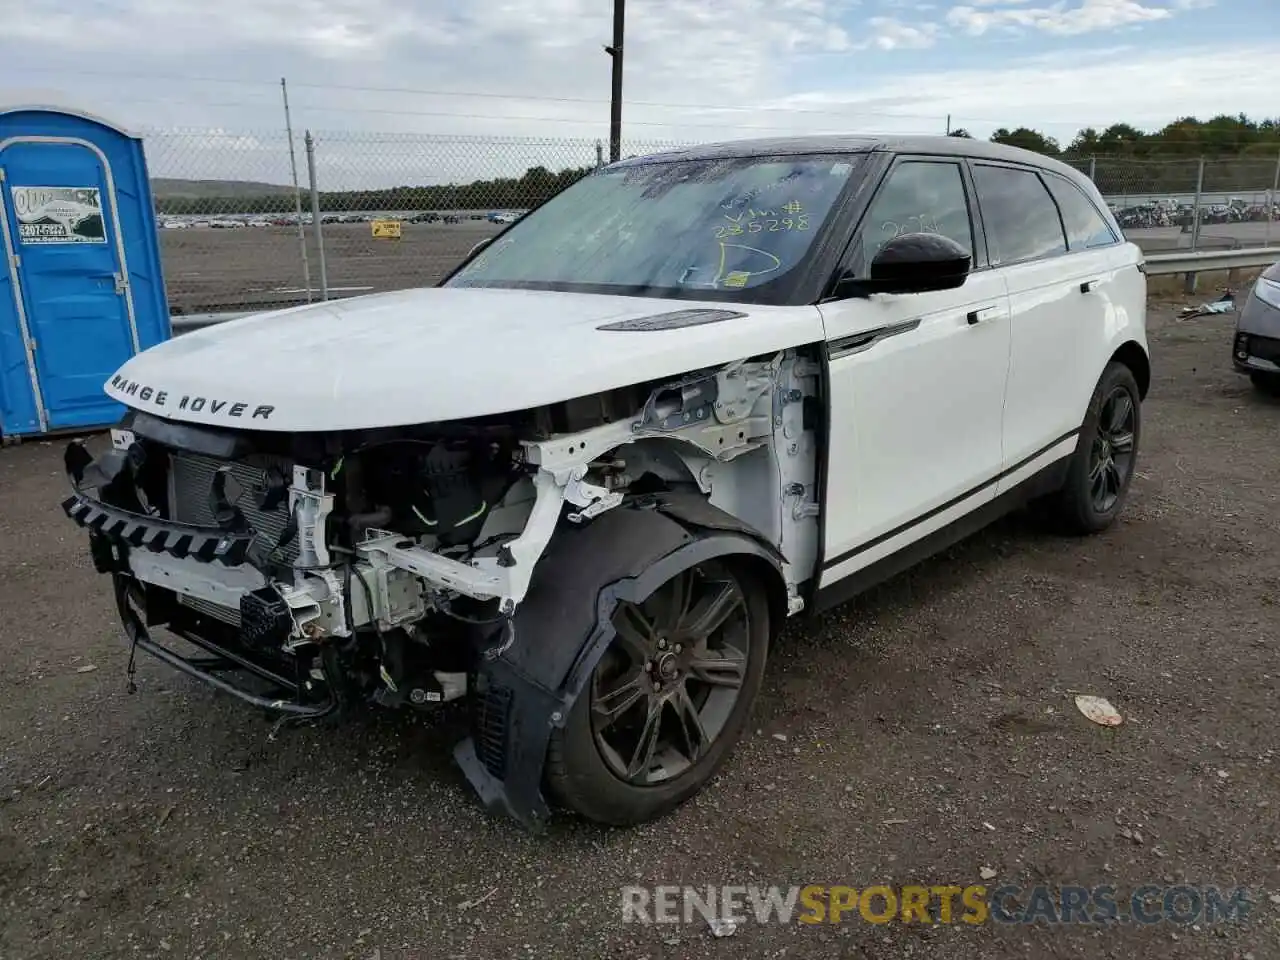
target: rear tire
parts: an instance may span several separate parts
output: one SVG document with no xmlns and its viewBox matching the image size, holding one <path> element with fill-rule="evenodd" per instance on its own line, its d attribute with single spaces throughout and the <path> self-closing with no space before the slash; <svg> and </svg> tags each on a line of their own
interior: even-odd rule
<svg viewBox="0 0 1280 960">
<path fill-rule="evenodd" d="M 771 633 L 770 612 L 764 588 L 742 565 L 721 559 L 698 564 L 667 582 L 639 604 L 620 602 L 612 620 L 617 634 L 575 704 L 563 728 L 554 730 L 548 752 L 546 783 L 552 799 L 588 819 L 613 826 L 632 826 L 664 815 L 705 787 L 741 737 L 760 687 Z"/>
<path fill-rule="evenodd" d="M 1136 466 L 1141 436 L 1141 405 L 1140 392 L 1132 371 L 1122 363 L 1112 361 L 1105 369 L 1093 393 L 1063 487 L 1040 503 L 1041 510 L 1060 531 L 1073 535 L 1096 534 L 1108 528 L 1122 511 Z"/>
</svg>

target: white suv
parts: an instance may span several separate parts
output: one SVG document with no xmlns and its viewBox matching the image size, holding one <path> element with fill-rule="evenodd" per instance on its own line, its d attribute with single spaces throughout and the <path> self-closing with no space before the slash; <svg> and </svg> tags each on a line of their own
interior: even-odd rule
<svg viewBox="0 0 1280 960">
<path fill-rule="evenodd" d="M 742 732 L 765 672 L 767 649 L 787 617 L 831 606 L 1027 501 L 1076 534 L 1103 530 L 1120 512 L 1136 464 L 1142 401 L 1150 383 L 1142 260 L 1085 176 L 1045 156 L 964 139 L 839 137 L 722 144 L 632 160 L 597 170 L 507 229 L 436 287 L 299 307 L 196 331 L 132 358 L 105 387 L 130 408 L 102 457 L 69 446 L 67 515 L 88 530 L 97 568 L 111 575 L 124 626 L 134 647 L 250 703 L 291 718 L 317 718 L 368 704 L 426 710 L 469 697 L 471 729 L 455 756 L 484 801 L 536 827 L 555 801 L 599 822 L 633 824 L 669 810 L 704 786 Z M 203 650 L 191 657 L 155 639 L 160 627 Z"/>
</svg>

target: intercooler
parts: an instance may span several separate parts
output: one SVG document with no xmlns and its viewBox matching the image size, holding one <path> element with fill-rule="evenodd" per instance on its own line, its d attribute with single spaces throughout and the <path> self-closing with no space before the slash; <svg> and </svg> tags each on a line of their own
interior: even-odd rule
<svg viewBox="0 0 1280 960">
<path fill-rule="evenodd" d="M 257 503 L 259 491 L 265 488 L 269 471 L 273 466 L 289 483 L 293 465 L 284 458 L 256 456 L 247 461 L 228 462 L 190 453 L 176 453 L 171 456 L 170 502 L 173 506 L 173 519 L 180 522 L 209 526 L 215 524 L 212 495 L 214 476 L 221 467 L 229 466 L 229 477 L 225 487 L 226 499 L 239 509 L 256 534 L 255 544 L 265 554 L 275 550 L 274 558 L 286 563 L 294 562 L 298 554 L 297 536 L 286 545 L 276 550 L 289 518 L 288 498 L 284 498 L 276 509 L 269 511 L 260 510 Z M 179 602 L 206 615 L 234 625 L 240 625 L 240 610 L 179 594 Z"/>
</svg>

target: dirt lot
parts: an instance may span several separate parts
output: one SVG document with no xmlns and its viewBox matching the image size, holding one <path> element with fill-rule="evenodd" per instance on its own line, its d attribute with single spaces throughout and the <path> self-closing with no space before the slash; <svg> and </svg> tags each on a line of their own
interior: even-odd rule
<svg viewBox="0 0 1280 960">
<path fill-rule="evenodd" d="M 607 831 L 562 818 L 540 839 L 483 813 L 447 757 L 461 718 L 377 717 L 340 732 L 285 730 L 274 740 L 264 719 L 142 658 L 136 695 L 125 692 L 125 655 L 103 580 L 91 571 L 82 538 L 59 514 L 61 445 L 31 444 L 0 452 L 0 664 L 0 956 L 17 960 L 124 957 L 494 958 L 907 957 L 1258 958 L 1280 956 L 1280 818 L 1276 750 L 1280 506 L 1279 403 L 1261 400 L 1227 367 L 1230 317 L 1174 323 L 1169 305 L 1152 315 L 1155 381 L 1147 407 L 1141 466 L 1123 523 L 1085 542 L 1057 539 L 1014 517 L 820 621 L 792 626 L 776 648 L 752 731 L 712 788 L 668 819 L 634 831 Z M 1246 921 L 1184 926 L 871 925 L 858 919 L 817 927 L 748 923 L 729 938 L 713 939 L 706 926 L 621 924 L 619 887 L 631 884 L 976 884 L 1113 884 L 1121 901 L 1141 883 L 1247 886 L 1253 903 Z M 1074 710 L 1075 691 L 1109 696 L 1128 721 L 1113 731 L 1091 725 Z"/>
<path fill-rule="evenodd" d="M 297 228 L 264 227 L 233 229 L 192 228 L 160 231 L 162 260 L 171 312 L 190 313 L 259 309 L 305 302 L 305 285 Z M 401 240 L 372 239 L 370 223 L 323 225 L 327 274 L 331 295 L 342 296 L 430 285 L 440 280 L 480 240 L 498 233 L 501 225 L 467 219 L 455 224 L 403 224 Z M 310 228 L 306 233 L 312 289 L 319 292 L 319 258 Z"/>
<path fill-rule="evenodd" d="M 170 308 L 178 314 L 262 309 L 305 302 L 302 261 L 296 228 L 268 227 L 263 228 L 160 230 L 161 248 Z M 498 233 L 500 225 L 467 219 L 455 224 L 403 224 L 401 240 L 372 239 L 369 223 L 323 225 L 328 280 L 331 296 L 337 297 L 430 285 L 441 280 L 479 240 Z M 1238 223 L 1204 226 L 1202 236 L 1204 250 L 1267 244 L 1268 236 L 1280 241 L 1280 224 Z M 1189 247 L 1191 237 L 1174 227 L 1130 230 L 1126 236 L 1151 254 Z M 319 292 L 318 254 L 310 230 L 306 231 L 312 288 Z"/>
</svg>

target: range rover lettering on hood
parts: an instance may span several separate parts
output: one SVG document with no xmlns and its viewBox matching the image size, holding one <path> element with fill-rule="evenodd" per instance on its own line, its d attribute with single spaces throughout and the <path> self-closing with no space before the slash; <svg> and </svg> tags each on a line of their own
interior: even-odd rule
<svg viewBox="0 0 1280 960">
<path fill-rule="evenodd" d="M 116 375 L 110 380 L 110 386 L 121 394 L 158 408 L 181 411 L 201 412 L 207 410 L 211 414 L 221 414 L 227 418 L 254 419 L 268 420 L 275 409 L 273 405 L 253 404 L 247 401 L 184 394 L 180 396 L 161 389 Z"/>
</svg>

